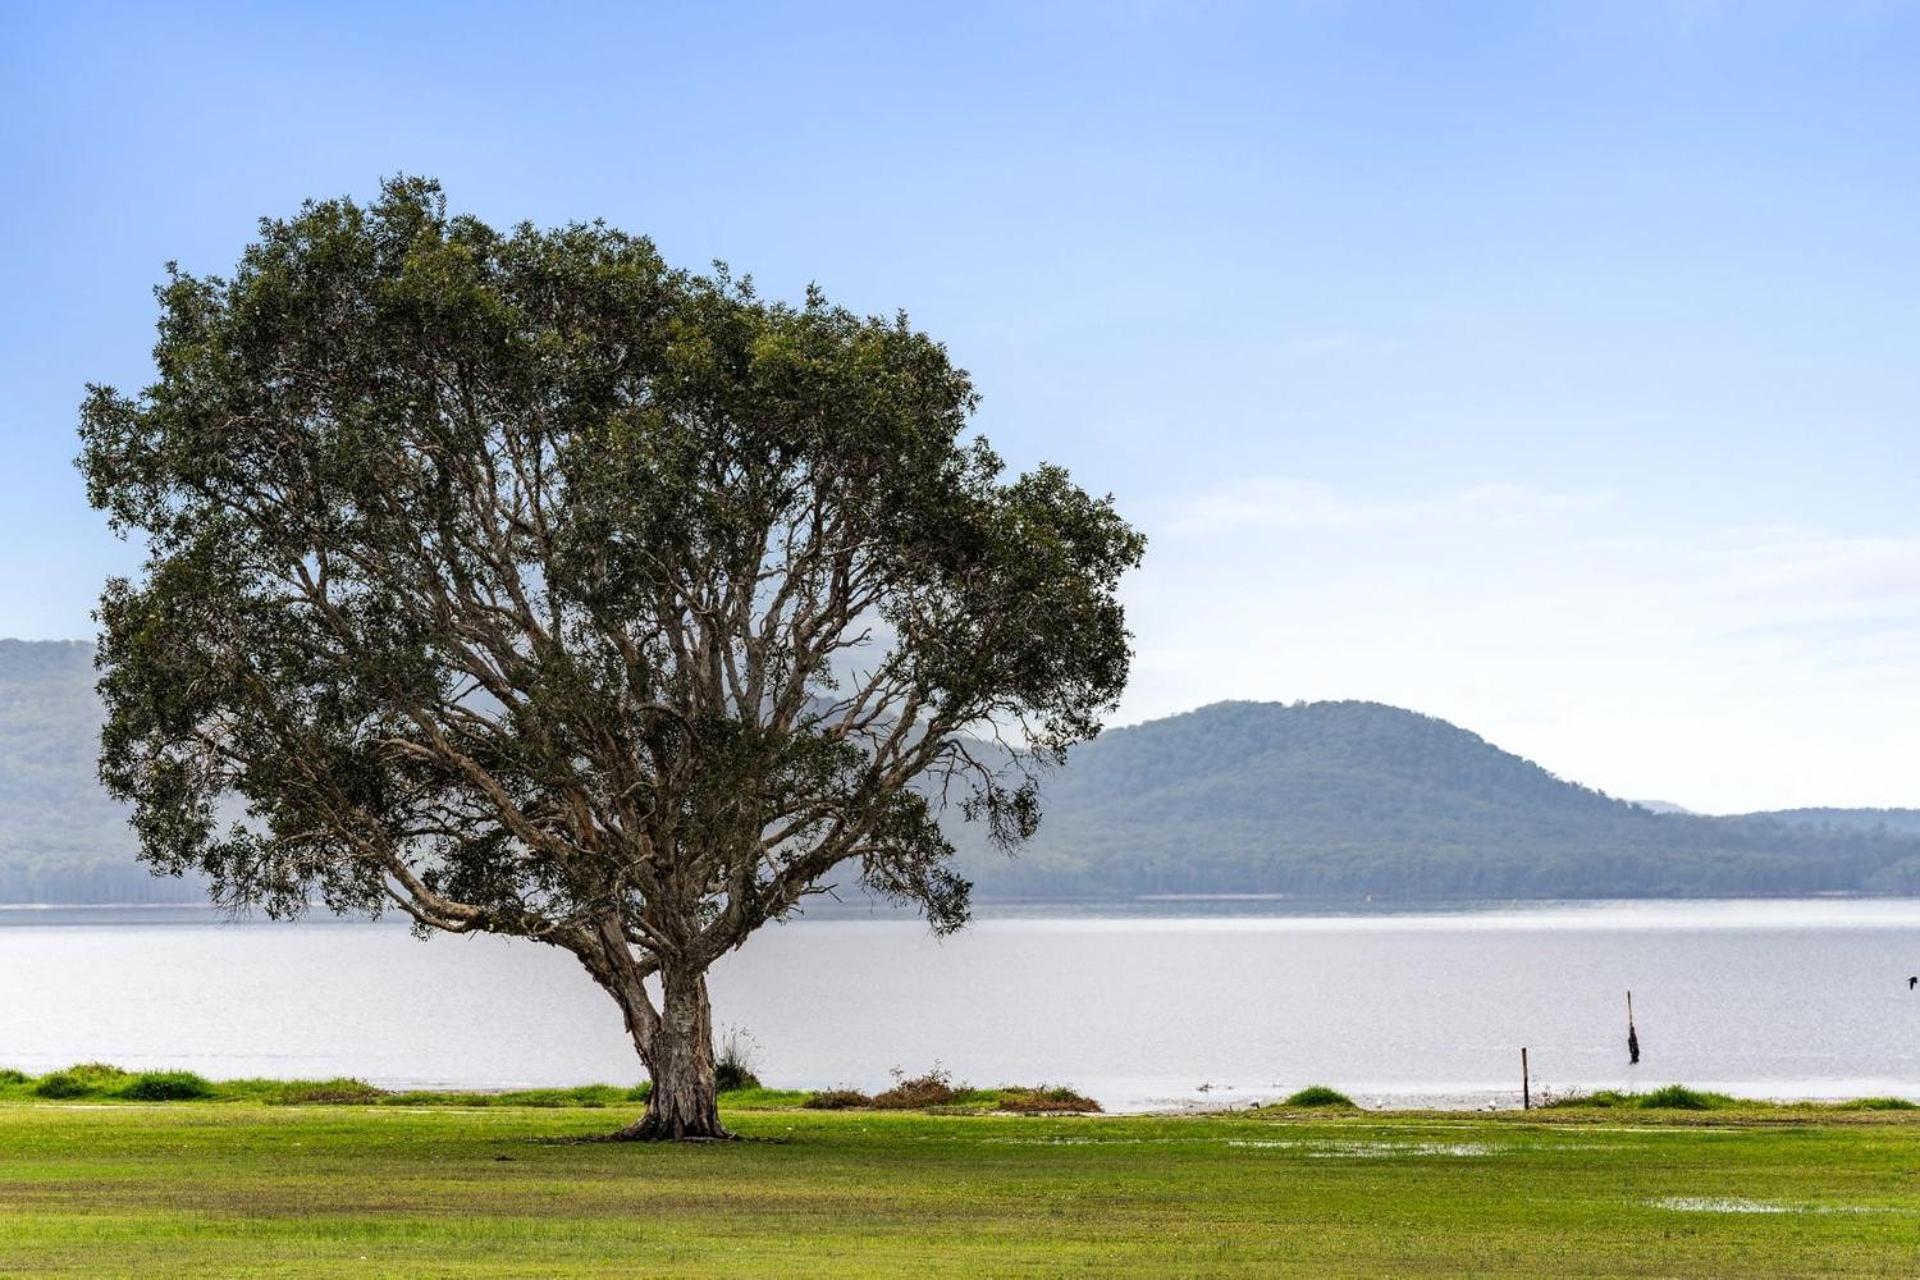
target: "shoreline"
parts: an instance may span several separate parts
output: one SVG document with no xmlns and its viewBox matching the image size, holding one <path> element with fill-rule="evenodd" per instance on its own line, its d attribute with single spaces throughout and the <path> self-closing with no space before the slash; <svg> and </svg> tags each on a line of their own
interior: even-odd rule
<svg viewBox="0 0 1920 1280">
<path fill-rule="evenodd" d="M 1920 1088 L 1900 1082 L 1861 1081 L 1861 1088 L 1821 1094 L 1759 1095 L 1706 1085 L 1652 1084 L 1636 1088 L 1539 1088 L 1532 1108 L 1523 1107 L 1519 1094 L 1382 1094 L 1365 1090 L 1337 1091 L 1316 1084 L 1303 1089 L 1337 1101 L 1296 1102 L 1299 1091 L 1246 1091 L 1218 1099 L 1142 1098 L 1113 1103 L 1057 1084 L 952 1085 L 944 1099 L 926 1103 L 886 1105 L 842 1088 L 787 1088 L 758 1085 L 720 1093 L 722 1106 L 778 1111 L 817 1110 L 946 1114 L 1101 1114 L 1116 1117 L 1162 1118 L 1265 1115 L 1306 1111 L 1328 1114 L 1396 1116 L 1447 1115 L 1458 1117 L 1579 1111 L 1638 1113 L 1647 1111 L 1744 1112 L 1831 1114 L 1853 1111 L 1920 1112 Z M 583 1084 L 539 1086 L 455 1086 L 372 1080 L 346 1076 L 321 1079 L 254 1077 L 214 1080 L 177 1068 L 130 1068 L 93 1061 L 35 1073 L 0 1067 L 0 1103 L 27 1105 L 164 1105 L 217 1106 L 246 1103 L 286 1106 L 326 1105 L 604 1109 L 645 1103 L 647 1085 Z"/>
</svg>

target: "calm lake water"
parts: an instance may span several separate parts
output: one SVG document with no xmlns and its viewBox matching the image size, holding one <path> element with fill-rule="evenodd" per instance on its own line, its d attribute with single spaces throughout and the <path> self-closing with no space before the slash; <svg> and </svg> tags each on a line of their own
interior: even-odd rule
<svg viewBox="0 0 1920 1280">
<path fill-rule="evenodd" d="M 1520 1046 L 1530 1047 L 1536 1088 L 1656 1087 L 1672 1081 L 1768 1097 L 1920 1096 L 1920 994 L 1906 984 L 1920 969 L 1920 900 L 1574 903 L 1463 910 L 1280 915 L 1277 904 L 1171 904 L 1069 914 L 999 913 L 944 941 L 907 920 L 817 919 L 767 929 L 714 973 L 715 1022 L 751 1032 L 762 1077 L 772 1086 L 884 1086 L 892 1066 L 916 1072 L 936 1062 L 969 1083 L 1070 1082 L 1116 1109 L 1269 1099 L 1311 1082 L 1331 1083 L 1374 1105 L 1517 1105 Z M 384 1085 L 495 1087 L 638 1079 L 615 1009 L 567 955 L 534 944 L 482 937 L 417 940 L 396 924 L 227 922 L 199 909 L 0 909 L 0 1064 L 40 1071 L 82 1060 L 191 1069 L 213 1077 L 357 1075 Z M 1632 988 L 1644 1060 L 1625 1065 L 1624 992 Z"/>
</svg>

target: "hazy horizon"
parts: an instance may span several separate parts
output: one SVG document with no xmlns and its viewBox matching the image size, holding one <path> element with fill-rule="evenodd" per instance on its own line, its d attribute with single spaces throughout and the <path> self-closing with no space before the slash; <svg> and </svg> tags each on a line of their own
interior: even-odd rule
<svg viewBox="0 0 1920 1280">
<path fill-rule="evenodd" d="M 1157 722 L 1228 707 L 1252 705 L 1288 709 L 1358 703 L 1426 719 L 1430 714 L 1415 707 L 1400 707 L 1368 699 L 1291 700 L 1228 698 L 1176 709 L 1159 716 L 1124 722 L 1117 721 L 1107 726 L 1109 731 L 1143 726 Z M 1712 811 L 1679 804 L 1667 797 L 1655 795 L 1612 796 L 1660 813 L 1675 812 L 1696 816 L 1742 816 L 1766 810 L 1730 810 Z M 93 641 L 85 637 L 36 640 L 0 636 L 0 646 L 10 644 L 93 645 Z M 1446 722 L 1497 749 L 1517 755 L 1498 742 L 1476 732 L 1471 724 Z M 1591 786 L 1582 779 L 1561 775 L 1561 780 L 1581 786 Z M 1070 753 L 1069 766 L 1079 759 L 1084 745 Z M 1920 806 L 1876 806 L 1880 808 L 1915 810 Z M 1794 808 L 1835 808 L 1844 806 L 1813 805 Z"/>
<path fill-rule="evenodd" d="M 82 383 L 144 384 L 161 264 L 227 271 L 263 215 L 289 214 L 304 197 L 372 194 L 382 174 L 438 176 L 453 207 L 499 223 L 602 218 L 654 237 L 671 262 L 725 258 L 774 296 L 795 298 L 811 280 L 860 311 L 906 310 L 972 371 L 985 399 L 977 424 L 1016 468 L 1052 459 L 1116 502 L 1153 540 L 1126 597 L 1140 658 L 1117 724 L 1227 700 L 1372 700 L 1440 716 L 1585 786 L 1705 811 L 1920 804 L 1920 522 L 1910 496 L 1920 453 L 1920 370 L 1914 365 L 1920 137 L 1886 123 L 1917 118 L 1920 11 L 1879 4 L 1558 3 L 1465 11 L 1302 1 L 1294 4 L 989 6 L 965 15 L 858 5 L 728 17 L 679 6 L 525 15 L 508 6 L 267 12 L 217 4 L 191 13 L 11 8 L 0 19 L 0 159 L 15 175 L 0 282 L 17 305 L 0 318 L 0 635 L 86 639 L 100 580 L 136 563 L 87 506 L 71 462 Z"/>
</svg>

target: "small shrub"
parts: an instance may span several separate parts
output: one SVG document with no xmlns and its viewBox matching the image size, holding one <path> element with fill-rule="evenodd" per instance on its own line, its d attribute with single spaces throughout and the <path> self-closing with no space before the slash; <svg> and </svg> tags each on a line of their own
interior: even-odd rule
<svg viewBox="0 0 1920 1280">
<path fill-rule="evenodd" d="M 1356 1104 L 1346 1095 L 1325 1085 L 1312 1085 L 1295 1092 L 1284 1100 L 1282 1105 L 1295 1108 L 1355 1108 Z"/>
<path fill-rule="evenodd" d="M 387 1096 L 389 1092 L 355 1078 L 338 1078 L 330 1080 L 308 1082 L 304 1081 L 288 1082 L 273 1101 L 285 1105 L 358 1105 L 374 1103 Z"/>
<path fill-rule="evenodd" d="M 38 1096 L 51 1099 L 69 1099 L 89 1096 L 97 1091 L 93 1085 L 71 1071 L 51 1073 L 40 1078 L 33 1091 Z"/>
<path fill-rule="evenodd" d="M 1890 1097 L 1873 1097 L 1849 1100 L 1837 1104 L 1837 1109 L 1846 1110 L 1879 1111 L 1897 1111 L 1920 1110 L 1920 1105 L 1906 1098 Z"/>
<path fill-rule="evenodd" d="M 1643 1109 L 1663 1109 L 1705 1111 L 1732 1104 L 1734 1100 L 1726 1096 L 1697 1091 L 1678 1084 L 1673 1084 L 1638 1097 L 1635 1105 Z"/>
<path fill-rule="evenodd" d="M 875 1099 L 864 1093 L 853 1089 L 830 1089 L 810 1094 L 802 1104 L 806 1109 L 839 1110 L 872 1107 Z"/>
<path fill-rule="evenodd" d="M 131 1073 L 114 1065 L 100 1062 L 86 1062 L 68 1068 L 67 1073 L 85 1082 L 95 1091 L 111 1091 L 124 1086 L 130 1078 Z"/>
<path fill-rule="evenodd" d="M 651 1081 L 643 1081 L 626 1092 L 625 1096 L 626 1100 L 645 1103 L 651 1096 Z"/>
<path fill-rule="evenodd" d="M 1734 1107 L 1765 1108 L 1774 1104 L 1758 1100 L 1739 1100 L 1723 1094 L 1694 1090 L 1677 1083 L 1648 1093 L 1637 1093 L 1603 1089 L 1587 1095 L 1576 1091 L 1549 1097 L 1536 1104 L 1540 1108 L 1640 1109 L 1703 1111 Z"/>
<path fill-rule="evenodd" d="M 998 1091 L 997 1107 L 1002 1110 L 1024 1114 L 1067 1113 L 1099 1113 L 1102 1109 L 1097 1101 L 1064 1087 L 1042 1085 L 1037 1087 L 1008 1087 Z"/>
<path fill-rule="evenodd" d="M 211 1083 L 195 1073 L 180 1071 L 165 1072 L 149 1072 L 138 1075 L 118 1092 L 118 1096 L 130 1100 L 152 1102 L 180 1101 L 208 1098 L 215 1092 Z"/>
<path fill-rule="evenodd" d="M 936 1065 L 922 1076 L 906 1078 L 902 1070 L 896 1067 L 891 1072 L 895 1081 L 893 1087 L 873 1097 L 872 1106 L 881 1109 L 911 1109 L 952 1104 L 967 1090 L 953 1086 L 950 1074 Z"/>
<path fill-rule="evenodd" d="M 722 1041 L 715 1065 L 716 1090 L 723 1093 L 763 1087 L 753 1069 L 753 1063 L 757 1050 L 757 1045 L 750 1033 L 737 1026 L 730 1026 Z"/>
<path fill-rule="evenodd" d="M 28 1074 L 17 1069 L 7 1068 L 0 1068 L 0 1086 L 18 1085 L 27 1083 L 31 1078 Z"/>
<path fill-rule="evenodd" d="M 757 1089 L 763 1087 L 758 1077 L 750 1071 L 742 1069 L 738 1064 L 723 1061 L 716 1064 L 715 1075 L 716 1090 L 721 1093 L 729 1093 L 747 1089 Z"/>
</svg>

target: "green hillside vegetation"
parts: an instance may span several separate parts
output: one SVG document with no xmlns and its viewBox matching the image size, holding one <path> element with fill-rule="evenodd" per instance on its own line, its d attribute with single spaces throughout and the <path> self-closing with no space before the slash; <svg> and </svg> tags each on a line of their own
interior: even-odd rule
<svg viewBox="0 0 1920 1280">
<path fill-rule="evenodd" d="M 1442 720 L 1365 701 L 1281 705 L 1237 701 L 1106 733 L 1049 779 L 1041 833 L 1018 859 L 988 853 L 975 831 L 956 817 L 951 828 L 979 898 L 1113 899 L 1162 894 L 1276 894 L 1429 898 L 1664 896 L 1920 891 L 1920 810 L 1807 809 L 1730 818 L 1659 812 L 1578 786 Z M 96 785 L 94 764 L 99 711 L 88 644 L 0 641 L 0 902 L 188 902 L 200 899 L 196 884 L 152 877 L 136 860 L 123 813 Z"/>
<path fill-rule="evenodd" d="M 95 762 L 100 709 L 93 690 L 92 646 L 78 642 L 42 643 L 0 639 L 0 902 L 159 902 L 196 900 L 201 895 L 193 884 L 153 877 L 133 861 L 134 842 L 122 809 L 107 798 L 96 781 Z"/>
<path fill-rule="evenodd" d="M 1792 825 L 1834 832 L 1862 832 L 1920 837 L 1920 809 L 1888 808 L 1799 808 L 1753 816 L 1773 818 Z"/>
<path fill-rule="evenodd" d="M 1069 766 L 1051 780 L 1042 832 L 1020 858 L 1011 862 L 971 849 L 967 865 L 986 895 L 1035 896 L 1269 893 L 1417 897 L 1583 897 L 1911 891 L 1920 885 L 1920 840 L 1888 830 L 1798 822 L 1771 815 L 1724 818 L 1658 812 L 1573 784 L 1446 721 L 1366 701 L 1293 704 L 1233 702 L 1110 732 L 1076 751 Z"/>
</svg>

